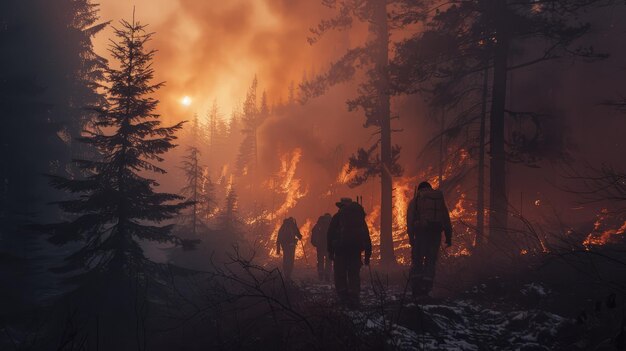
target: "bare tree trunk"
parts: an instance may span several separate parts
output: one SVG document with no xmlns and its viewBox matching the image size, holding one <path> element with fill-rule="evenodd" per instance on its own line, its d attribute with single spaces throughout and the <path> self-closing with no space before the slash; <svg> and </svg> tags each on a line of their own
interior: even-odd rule
<svg viewBox="0 0 626 351">
<path fill-rule="evenodd" d="M 258 129 L 258 125 L 255 124 L 254 131 L 253 149 L 254 155 L 254 171 L 256 176 L 256 170 L 258 166 L 258 148 L 257 146 L 258 140 L 257 141 L 258 136 L 258 132 L 257 134 Z M 259 122 L 254 122 L 257 123 Z"/>
<path fill-rule="evenodd" d="M 484 215 L 485 203 L 484 199 L 485 167 L 485 139 L 486 129 L 487 107 L 488 85 L 488 80 L 489 68 L 486 67 L 483 74 L 483 82 L 482 101 L 480 125 L 479 140 L 478 178 L 477 197 L 476 237 L 475 242 L 477 246 L 481 244 L 485 238 L 484 237 Z"/>
<path fill-rule="evenodd" d="M 217 154 L 216 149 L 218 145 L 218 113 L 218 109 L 217 100 L 215 99 L 211 108 L 208 114 L 208 129 L 209 135 L 208 146 L 208 150 L 207 157 L 209 165 L 212 165 L 216 154 Z"/>
<path fill-rule="evenodd" d="M 445 115 L 445 107 L 442 107 L 441 116 L 441 134 L 440 139 L 439 162 L 438 186 L 438 187 L 441 191 L 443 183 L 444 155 L 444 149 Z"/>
<path fill-rule="evenodd" d="M 197 204 L 198 174 L 198 158 L 197 151 L 194 151 L 193 156 L 194 156 L 193 163 L 194 161 L 193 168 L 194 173 L 193 182 L 193 199 L 194 203 L 193 203 L 192 226 L 193 226 L 192 233 L 195 239 L 196 236 L 197 218 Z"/>
<path fill-rule="evenodd" d="M 392 230 L 392 175 L 390 171 L 392 166 L 391 127 L 388 67 L 389 55 L 388 51 L 389 41 L 389 32 L 387 18 L 386 0 L 377 0 L 377 8 L 374 17 L 374 24 L 377 30 L 378 52 L 376 63 L 376 70 L 379 76 L 378 96 L 379 104 L 381 141 L 380 150 L 382 167 L 381 178 L 381 193 L 380 248 L 380 257 L 382 265 L 390 265 L 396 263 L 394 252 Z"/>
<path fill-rule="evenodd" d="M 509 50 L 509 38 L 507 18 L 507 1 L 494 0 L 497 38 L 494 55 L 494 68 L 490 122 L 490 215 L 489 220 L 490 238 L 500 240 L 505 235 L 507 226 L 507 208 L 505 162 L 506 162 L 504 139 L 505 125 L 505 108 L 507 88 L 507 69 Z"/>
</svg>

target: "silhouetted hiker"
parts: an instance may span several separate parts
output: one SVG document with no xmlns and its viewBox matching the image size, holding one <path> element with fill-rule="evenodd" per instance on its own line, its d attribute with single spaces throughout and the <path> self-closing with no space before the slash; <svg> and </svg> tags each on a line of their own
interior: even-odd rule
<svg viewBox="0 0 626 351">
<path fill-rule="evenodd" d="M 286 278 L 290 278 L 293 269 L 296 245 L 298 240 L 303 239 L 295 220 L 292 216 L 284 220 L 278 232 L 277 239 L 277 253 L 280 254 L 282 247 L 283 255 L 283 272 Z"/>
<path fill-rule="evenodd" d="M 333 262 L 335 286 L 340 303 L 353 307 L 359 305 L 360 282 L 361 252 L 365 251 L 364 265 L 369 265 L 371 253 L 371 240 L 369 234 L 369 230 L 365 221 L 365 212 L 362 206 L 348 198 L 343 198 L 336 204 L 339 209 L 337 213 L 333 216 L 329 228 L 327 241 L 329 256 Z"/>
<path fill-rule="evenodd" d="M 442 192 L 438 190 L 434 190 L 428 182 L 421 182 L 418 187 L 415 197 L 410 201 L 407 212 L 407 226 L 409 239 L 412 247 L 411 282 L 413 297 L 428 295 L 432 288 L 435 274 L 436 262 L 441 241 L 441 232 L 445 232 L 447 247 L 451 246 L 452 229 L 448 212 Z"/>
<path fill-rule="evenodd" d="M 317 249 L 317 268 L 319 279 L 327 281 L 330 279 L 331 263 L 328 253 L 327 236 L 329 226 L 332 218 L 330 214 L 326 213 L 318 218 L 318 220 L 312 229 L 311 240 L 311 244 Z"/>
</svg>

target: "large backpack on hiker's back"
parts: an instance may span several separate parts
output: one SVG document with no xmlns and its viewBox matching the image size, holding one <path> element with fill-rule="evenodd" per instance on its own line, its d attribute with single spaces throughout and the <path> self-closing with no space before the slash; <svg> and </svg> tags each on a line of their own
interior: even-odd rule
<svg viewBox="0 0 626 351">
<path fill-rule="evenodd" d="M 326 249 L 327 235 L 328 229 L 330 222 L 330 216 L 321 216 L 313 227 L 311 237 L 311 244 L 315 247 L 319 249 Z"/>
<path fill-rule="evenodd" d="M 277 240 L 283 244 L 295 244 L 296 240 L 295 234 L 298 229 L 294 219 L 289 218 L 284 220 L 279 230 Z"/>
<path fill-rule="evenodd" d="M 441 191 L 432 189 L 423 189 L 417 192 L 415 200 L 415 227 L 419 229 L 440 233 L 443 229 L 444 220 L 447 209 L 445 205 L 443 194 Z"/>
<path fill-rule="evenodd" d="M 365 213 L 361 205 L 355 202 L 353 202 L 344 206 L 341 210 L 341 215 L 339 219 L 339 230 L 336 245 L 337 249 L 358 250 L 364 250 L 363 236 L 368 234 L 365 231 Z"/>
</svg>

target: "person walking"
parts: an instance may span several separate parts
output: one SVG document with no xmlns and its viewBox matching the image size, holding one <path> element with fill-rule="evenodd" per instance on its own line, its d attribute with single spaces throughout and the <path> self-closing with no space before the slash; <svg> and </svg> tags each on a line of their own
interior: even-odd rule
<svg viewBox="0 0 626 351">
<path fill-rule="evenodd" d="M 364 264 L 369 265 L 372 248 L 368 227 L 365 221 L 365 212 L 362 206 L 348 198 L 342 198 L 336 204 L 339 209 L 337 213 L 332 217 L 327 236 L 327 241 L 329 256 L 333 262 L 335 288 L 340 302 L 350 307 L 355 307 L 359 306 L 360 282 L 360 269 L 362 265 L 361 253 L 365 251 Z"/>
<path fill-rule="evenodd" d="M 441 233 L 445 232 L 445 241 L 448 248 L 452 245 L 452 228 L 448 211 L 443 194 L 440 190 L 434 190 L 428 182 L 423 182 L 418 185 L 416 194 L 409 204 L 407 211 L 407 226 L 409 239 L 411 246 L 411 270 L 410 274 L 412 293 L 414 297 L 428 296 L 433 286 L 436 264 L 441 243 Z"/>
<path fill-rule="evenodd" d="M 329 213 L 325 213 L 324 215 L 320 216 L 312 229 L 311 240 L 311 244 L 316 248 L 317 254 L 317 266 L 318 276 L 320 280 L 329 281 L 332 266 L 329 258 L 327 240 L 327 235 L 332 217 Z"/>
<path fill-rule="evenodd" d="M 278 232 L 276 244 L 277 246 L 277 252 L 280 256 L 282 248 L 283 258 L 283 272 L 286 278 L 290 280 L 293 269 L 295 257 L 295 250 L 297 241 L 302 239 L 302 236 L 296 223 L 296 221 L 292 216 L 284 220 Z"/>
</svg>

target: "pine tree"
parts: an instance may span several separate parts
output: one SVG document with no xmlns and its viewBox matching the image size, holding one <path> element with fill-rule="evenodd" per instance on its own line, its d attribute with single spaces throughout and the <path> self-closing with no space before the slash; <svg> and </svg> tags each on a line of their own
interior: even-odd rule
<svg viewBox="0 0 626 351">
<path fill-rule="evenodd" d="M 296 89 L 294 81 L 292 80 L 289 85 L 288 92 L 288 102 L 287 100 L 288 105 L 294 105 L 296 101 Z"/>
<path fill-rule="evenodd" d="M 228 124 L 228 137 L 232 142 L 232 140 L 236 140 L 239 135 L 241 135 L 241 111 L 237 108 L 233 108 Z"/>
<path fill-rule="evenodd" d="M 194 146 L 192 147 L 201 148 L 205 144 L 205 140 L 204 133 L 202 133 L 203 126 L 202 126 L 197 113 L 194 113 L 193 117 L 189 126 L 186 130 L 187 130 L 188 144 Z"/>
<path fill-rule="evenodd" d="M 58 192 L 47 185 L 43 172 L 70 175 L 77 173 L 70 167 L 72 154 L 84 153 L 73 140 L 94 115 L 85 111 L 85 107 L 102 102 L 97 90 L 105 67 L 105 60 L 94 52 L 92 39 L 107 23 L 99 23 L 97 7 L 91 0 L 59 0 L 54 2 L 43 0 L 2 0 L 0 4 L 0 120 L 3 124 L 0 128 L 0 287 L 0 301 L 11 309 L 28 308 L 42 296 L 41 267 L 50 264 L 51 252 L 42 250 L 40 236 L 32 235 L 24 224 L 35 221 L 46 222 L 58 217 L 59 211 L 44 204 L 59 196 Z M 15 311 L 2 309 L 9 315 Z"/>
<path fill-rule="evenodd" d="M 157 164 L 163 160 L 161 155 L 174 147 L 175 132 L 182 128 L 182 123 L 169 127 L 160 127 L 159 115 L 154 112 L 159 101 L 149 96 L 161 87 L 163 83 L 151 84 L 154 73 L 151 64 L 155 51 L 145 49 L 145 45 L 153 35 L 145 32 L 145 26 L 133 20 L 132 24 L 121 20 L 121 29 L 114 29 L 118 41 L 112 43 L 111 54 L 119 63 L 120 69 L 107 69 L 105 90 L 108 103 L 106 107 L 98 109 L 99 113 L 94 123 L 97 130 L 80 139 L 83 143 L 95 147 L 102 156 L 96 160 L 76 160 L 81 169 L 88 175 L 83 179 L 50 176 L 52 186 L 81 196 L 77 199 L 58 201 L 59 208 L 75 217 L 71 220 L 46 226 L 52 243 L 61 244 L 77 241 L 82 243 L 82 247 L 68 258 L 64 271 L 82 269 L 88 272 L 80 277 L 97 277 L 99 273 L 109 272 L 115 276 L 135 276 L 145 264 L 150 264 L 139 244 L 139 240 L 184 245 L 188 243 L 170 233 L 173 225 L 154 225 L 171 218 L 190 204 L 179 202 L 183 197 L 174 194 L 158 193 L 154 188 L 159 184 L 154 180 L 143 176 L 142 172 L 167 173 Z"/>
<path fill-rule="evenodd" d="M 489 70 L 486 66 L 483 72 L 483 81 L 481 95 L 481 107 L 479 127 L 478 146 L 477 198 L 476 203 L 476 232 L 475 245 L 481 245 L 485 238 L 484 227 L 484 214 L 486 206 L 484 197 L 485 193 L 485 143 L 486 133 L 488 88 Z"/>
<path fill-rule="evenodd" d="M 182 163 L 182 168 L 185 174 L 186 180 L 186 185 L 181 190 L 181 194 L 186 197 L 186 201 L 192 203 L 189 212 L 180 217 L 185 222 L 190 222 L 192 236 L 196 239 L 198 231 L 206 227 L 206 220 L 211 213 L 215 205 L 214 192 L 214 186 L 206 168 L 200 165 L 199 162 L 201 153 L 197 147 L 193 146 L 188 148 L 188 152 Z"/>
<path fill-rule="evenodd" d="M 4 124 L 0 131 L 1 144 L 0 149 L 0 234 L 16 232 L 16 226 L 36 216 L 53 217 L 53 211 L 44 211 L 44 204 L 56 195 L 45 183 L 41 173 L 67 174 L 71 153 L 77 153 L 78 147 L 71 142 L 93 115 L 85 112 L 85 107 L 102 101 L 96 91 L 105 66 L 105 60 L 94 53 L 91 38 L 105 27 L 107 23 L 98 23 L 97 7 L 88 0 L 61 0 L 54 2 L 39 0 L 27 2 L 16 0 L 7 0 L 0 3 L 0 73 L 0 118 Z"/>
<path fill-rule="evenodd" d="M 238 211 L 238 198 L 235 190 L 233 185 L 231 184 L 230 188 L 228 189 L 224 207 L 220 215 L 219 219 L 220 229 L 229 234 L 238 235 L 238 225 L 240 222 L 237 215 Z"/>
<path fill-rule="evenodd" d="M 240 174 L 246 174 L 253 173 L 258 164 L 258 129 L 266 116 L 261 113 L 268 113 L 267 108 L 267 102 L 265 99 L 265 111 L 261 111 L 257 104 L 257 92 L 258 82 L 255 76 L 246 96 L 243 107 L 242 124 L 242 132 L 244 137 L 240 145 L 237 161 L 237 169 Z"/>
<path fill-rule="evenodd" d="M 261 122 L 265 120 L 269 117 L 270 113 L 270 107 L 267 100 L 267 95 L 265 91 L 262 94 L 261 98 L 261 102 L 259 110 L 259 119 Z"/>
<path fill-rule="evenodd" d="M 359 84 L 359 96 L 346 102 L 349 110 L 362 110 L 365 115 L 365 128 L 376 128 L 376 134 L 380 136 L 371 147 L 359 149 L 350 159 L 351 167 L 360 170 L 361 176 L 352 185 L 359 185 L 372 176 L 379 176 L 381 181 L 380 249 L 381 261 L 387 265 L 395 263 L 394 247 L 392 233 L 392 177 L 401 175 L 402 169 L 396 162 L 401 148 L 392 144 L 392 132 L 390 107 L 391 85 L 389 74 L 390 31 L 390 6 L 395 3 L 403 3 L 405 0 L 375 0 L 353 1 L 343 0 L 341 1 L 323 1 L 324 4 L 336 11 L 337 15 L 333 18 L 321 21 L 317 27 L 311 30 L 315 36 L 309 38 L 309 43 L 313 44 L 324 34 L 330 30 L 342 30 L 350 28 L 355 20 L 367 24 L 370 35 L 366 43 L 361 46 L 351 48 L 324 73 L 308 81 L 305 76 L 300 87 L 304 98 L 319 96 L 333 85 L 348 81 L 354 77 L 357 69 L 361 69 L 365 74 L 366 79 Z"/>
<path fill-rule="evenodd" d="M 207 114 L 207 121 L 208 151 L 209 160 L 213 161 L 215 157 L 214 156 L 218 153 L 218 149 L 221 143 L 221 133 L 223 130 L 223 121 L 220 115 L 219 108 L 216 100 L 214 100 L 211 108 Z"/>
<path fill-rule="evenodd" d="M 468 97 L 478 100 L 487 100 L 481 94 L 486 86 L 490 87 L 489 126 L 489 198 L 490 210 L 489 223 L 490 235 L 501 240 L 507 233 L 508 206 L 506 180 L 506 162 L 520 157 L 515 140 L 506 140 L 507 115 L 519 118 L 536 116 L 531 113 L 519 113 L 506 108 L 510 86 L 507 78 L 511 72 L 566 57 L 580 57 L 591 60 L 605 57 L 595 53 L 592 47 L 575 47 L 575 41 L 589 32 L 590 24 L 581 22 L 577 15 L 590 9 L 609 2 L 581 0 L 557 0 L 544 3 L 535 1 L 472 0 L 441 7 L 442 1 L 435 2 L 432 7 L 425 9 L 421 7 L 408 11 L 401 17 L 407 24 L 427 19 L 426 30 L 397 45 L 396 63 L 399 68 L 394 76 L 397 80 L 397 89 L 403 93 L 412 94 L 421 91 L 431 91 L 434 105 L 458 106 L 467 101 Z M 465 127 L 474 121 L 484 119 L 485 111 L 462 111 L 454 126 L 449 131 Z M 482 110 L 482 103 L 471 102 L 467 104 L 477 110 Z M 481 75 L 490 73 L 490 84 L 485 84 Z M 512 63 L 515 56 L 522 62 Z M 471 94 L 472 90 L 480 94 Z"/>
</svg>

